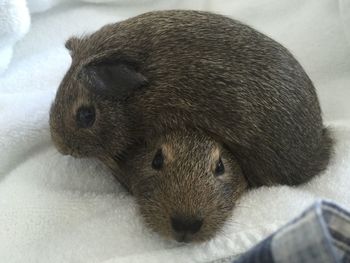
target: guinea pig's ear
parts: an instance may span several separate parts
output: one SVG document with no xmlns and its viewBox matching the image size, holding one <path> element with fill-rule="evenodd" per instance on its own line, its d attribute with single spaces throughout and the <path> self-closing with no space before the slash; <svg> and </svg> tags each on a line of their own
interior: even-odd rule
<svg viewBox="0 0 350 263">
<path fill-rule="evenodd" d="M 147 84 L 146 78 L 133 67 L 124 62 L 100 62 L 102 63 L 93 64 L 85 66 L 80 73 L 79 77 L 84 81 L 87 87 L 92 91 L 99 95 L 104 96 L 118 98 L 125 98 L 137 89 L 138 89 Z"/>
<path fill-rule="evenodd" d="M 79 40 L 80 42 L 79 38 L 73 36 L 73 37 L 70 38 L 66 41 L 65 46 L 70 52 L 73 52 L 79 44 Z"/>
</svg>

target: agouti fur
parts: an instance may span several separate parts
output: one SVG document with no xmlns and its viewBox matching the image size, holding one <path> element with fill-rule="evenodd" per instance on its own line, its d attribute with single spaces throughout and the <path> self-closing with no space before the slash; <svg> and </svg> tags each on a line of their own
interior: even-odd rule
<svg viewBox="0 0 350 263">
<path fill-rule="evenodd" d="M 140 212 L 146 224 L 156 232 L 168 239 L 172 239 L 182 242 L 198 242 L 208 240 L 221 231 L 226 219 L 232 215 L 232 211 L 237 205 L 242 194 L 246 191 L 248 184 L 234 156 L 221 145 L 207 135 L 188 131 L 179 131 L 154 138 L 145 145 L 134 146 L 135 151 L 129 152 L 127 160 L 122 166 L 124 173 L 122 177 L 139 205 Z"/>
<path fill-rule="evenodd" d="M 323 126 L 319 102 L 313 84 L 301 66 L 287 49 L 272 39 L 244 24 L 223 16 L 206 12 L 177 10 L 150 12 L 113 24 L 106 25 L 94 33 L 80 38 L 74 37 L 67 41 L 66 46 L 71 50 L 72 64 L 61 84 L 51 109 L 50 122 L 53 141 L 61 152 L 79 156 L 97 157 L 116 170 L 130 146 L 137 141 L 189 127 L 204 132 L 229 149 L 237 160 L 251 186 L 280 184 L 295 185 L 305 182 L 325 169 L 329 161 L 332 147 L 331 137 L 327 129 Z"/>
</svg>

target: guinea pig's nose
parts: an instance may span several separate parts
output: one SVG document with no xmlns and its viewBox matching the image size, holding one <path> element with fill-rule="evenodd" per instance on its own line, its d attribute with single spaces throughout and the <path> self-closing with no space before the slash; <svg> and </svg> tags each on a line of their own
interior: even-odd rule
<svg viewBox="0 0 350 263">
<path fill-rule="evenodd" d="M 175 217 L 171 217 L 171 225 L 174 231 L 178 233 L 189 233 L 193 234 L 197 233 L 200 229 L 203 223 L 203 220 L 199 219 L 183 218 Z"/>
</svg>

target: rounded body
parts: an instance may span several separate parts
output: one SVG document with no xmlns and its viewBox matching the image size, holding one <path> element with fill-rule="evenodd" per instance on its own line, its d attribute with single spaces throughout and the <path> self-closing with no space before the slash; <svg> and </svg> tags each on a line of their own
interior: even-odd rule
<svg viewBox="0 0 350 263">
<path fill-rule="evenodd" d="M 73 60 L 71 68 L 61 85 L 57 97 L 62 97 L 75 87 L 86 93 L 89 98 L 100 113 L 99 118 L 105 128 L 92 127 L 96 132 L 88 132 L 97 136 L 102 129 L 105 140 L 95 147 L 105 149 L 88 154 L 104 160 L 110 167 L 117 166 L 118 158 L 137 138 L 146 139 L 152 136 L 188 127 L 203 131 L 219 142 L 227 146 L 237 159 L 251 186 L 282 184 L 298 184 L 306 181 L 327 167 L 330 156 L 332 142 L 327 129 L 323 127 L 321 112 L 314 86 L 303 69 L 288 50 L 273 40 L 248 26 L 226 17 L 210 13 L 193 11 L 158 11 L 144 14 L 118 23 L 105 26 L 98 31 L 84 38 L 71 40 L 70 45 Z M 117 76 L 128 76 L 131 68 L 135 74 L 130 74 L 130 81 L 118 81 Z M 113 108 L 102 108 L 115 102 L 115 111 L 119 113 L 113 116 Z M 142 79 L 147 80 L 139 85 L 131 85 L 132 81 Z M 118 66 L 111 69 L 111 65 L 128 64 L 127 69 L 122 69 Z M 125 92 L 124 87 L 135 87 L 126 92 L 127 96 L 121 98 L 120 94 Z M 51 115 L 55 116 L 58 107 L 54 104 Z M 95 69 L 83 71 L 92 64 Z M 90 138 L 85 144 L 94 144 Z M 98 80 L 90 76 L 100 76 Z"/>
</svg>

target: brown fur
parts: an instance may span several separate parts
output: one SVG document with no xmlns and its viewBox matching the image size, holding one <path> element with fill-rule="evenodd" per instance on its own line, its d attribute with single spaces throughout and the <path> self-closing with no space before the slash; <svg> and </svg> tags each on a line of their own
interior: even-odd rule
<svg viewBox="0 0 350 263">
<path fill-rule="evenodd" d="M 51 110 L 50 123 L 53 141 L 61 152 L 78 156 L 91 156 L 99 158 L 116 171 L 124 154 L 135 141 L 171 131 L 189 127 L 205 132 L 230 149 L 237 159 L 251 186 L 279 184 L 301 184 L 325 169 L 331 156 L 332 141 L 327 130 L 323 127 L 320 107 L 313 84 L 297 61 L 283 46 L 246 25 L 222 16 L 198 11 L 158 11 L 144 14 L 115 24 L 107 25 L 91 35 L 80 38 L 73 38 L 66 43 L 71 50 L 72 64 L 61 84 Z M 82 105 L 93 105 L 96 110 L 96 120 L 92 128 L 80 129 L 75 124 L 75 109 Z"/>
<path fill-rule="evenodd" d="M 130 188 L 136 199 L 143 217 L 148 226 L 165 237 L 179 241 L 192 242 L 203 241 L 209 239 L 219 231 L 227 218 L 231 215 L 232 210 L 235 206 L 238 199 L 247 187 L 247 183 L 237 162 L 233 155 L 212 139 L 203 134 L 186 132 L 174 132 L 160 137 L 145 147 L 140 146 L 130 155 L 123 169 L 126 174 L 122 177 L 128 180 L 127 184 Z M 171 218 L 177 218 L 186 222 L 193 220 L 199 220 L 203 223 L 198 232 L 192 234 L 188 231 L 175 231 L 172 227 Z M 152 160 L 159 149 L 163 149 L 164 165 L 159 171 L 152 168 Z M 214 172 L 220 157 L 226 170 L 224 174 L 216 176 Z"/>
</svg>

